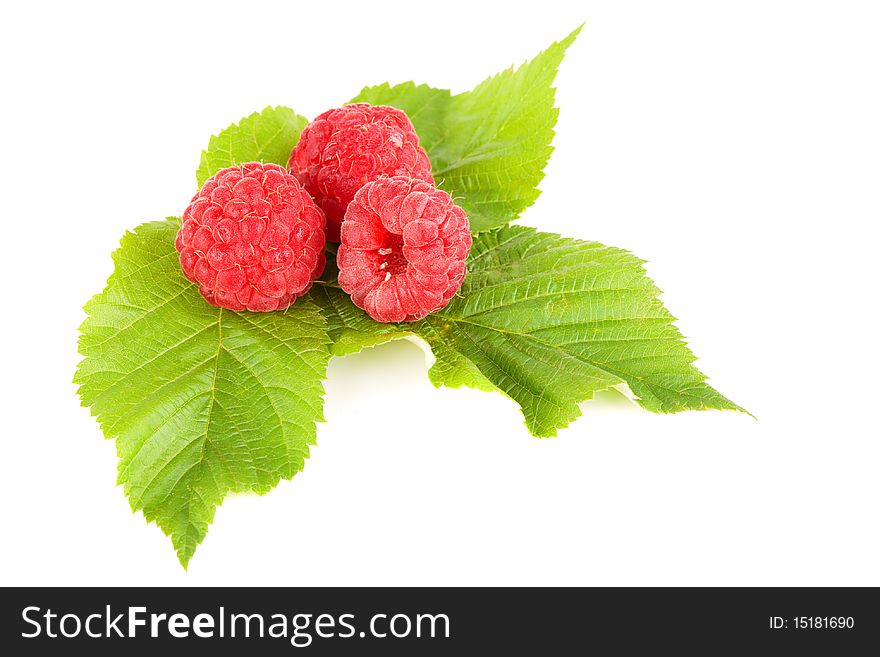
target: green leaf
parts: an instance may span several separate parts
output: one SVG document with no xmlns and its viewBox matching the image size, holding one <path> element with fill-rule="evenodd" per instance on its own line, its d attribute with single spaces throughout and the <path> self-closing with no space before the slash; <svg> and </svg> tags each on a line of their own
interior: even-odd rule
<svg viewBox="0 0 880 657">
<path fill-rule="evenodd" d="M 642 261 L 625 251 L 596 243 L 563 238 L 524 227 L 508 227 L 476 236 L 468 264 L 469 272 L 459 293 L 445 309 L 414 325 L 413 330 L 431 345 L 437 360 L 429 375 L 436 386 L 495 387 L 521 405 L 529 431 L 538 436 L 551 436 L 581 414 L 577 403 L 591 398 L 596 391 L 627 386 L 644 408 L 656 412 L 708 409 L 742 410 L 705 383 L 705 377 L 692 364 L 695 359 L 659 299 L 655 284 L 645 275 Z"/>
<path fill-rule="evenodd" d="M 552 150 L 551 144 L 558 112 L 554 105 L 555 91 L 552 85 L 566 50 L 580 32 L 580 26 L 561 42 L 555 43 L 529 62 L 516 69 L 511 68 L 486 80 L 469 92 L 453 95 L 446 91 L 410 82 L 395 86 L 383 85 L 365 88 L 352 102 L 393 105 L 408 113 L 432 162 L 432 173 L 440 186 L 456 198 L 469 214 L 472 230 L 478 232 L 502 226 L 516 219 L 539 195 L 538 185 Z"/>
<path fill-rule="evenodd" d="M 174 240 L 180 221 L 171 219 L 142 225 L 133 233 L 126 234 L 114 256 L 115 268 L 105 290 L 88 302 L 79 345 L 83 357 L 75 377 L 82 401 L 96 415 L 107 438 L 115 438 L 119 462 L 118 481 L 122 484 L 134 510 L 142 509 L 146 520 L 156 522 L 171 538 L 181 563 L 186 566 L 211 524 L 216 509 L 228 492 L 265 492 L 302 469 L 311 444 L 315 444 L 315 423 L 322 420 L 323 384 L 329 353 L 325 321 L 315 304 L 300 300 L 285 313 L 237 313 L 210 306 L 180 272 Z"/>
<path fill-rule="evenodd" d="M 238 164 L 255 161 L 286 166 L 291 152 L 298 141 L 301 132 L 308 123 L 307 119 L 297 114 L 290 108 L 280 106 L 266 108 L 261 112 L 256 112 L 223 130 L 217 135 L 210 138 L 208 148 L 202 152 L 200 163 L 196 175 L 199 188 L 218 170 Z"/>
</svg>

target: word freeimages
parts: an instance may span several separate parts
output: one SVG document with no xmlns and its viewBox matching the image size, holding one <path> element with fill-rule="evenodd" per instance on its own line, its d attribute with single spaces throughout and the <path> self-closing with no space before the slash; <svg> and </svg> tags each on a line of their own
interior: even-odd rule
<svg viewBox="0 0 880 657">
<path fill-rule="evenodd" d="M 132 606 L 119 613 L 106 604 L 104 611 L 93 613 L 83 617 L 75 613 L 60 613 L 34 606 L 24 607 L 22 617 L 28 628 L 20 634 L 24 638 L 69 638 L 86 637 L 98 639 L 107 638 L 166 638 L 183 639 L 192 637 L 207 639 L 240 638 L 265 638 L 288 639 L 294 647 L 308 647 L 315 638 L 389 637 L 450 638 L 450 620 L 446 614 L 419 614 L 415 615 L 378 613 L 371 616 L 367 628 L 357 631 L 354 614 L 344 613 L 339 615 L 302 613 L 296 614 L 229 613 L 221 606 L 216 613 L 199 613 L 192 616 L 185 613 L 149 613 L 145 606 Z"/>
</svg>

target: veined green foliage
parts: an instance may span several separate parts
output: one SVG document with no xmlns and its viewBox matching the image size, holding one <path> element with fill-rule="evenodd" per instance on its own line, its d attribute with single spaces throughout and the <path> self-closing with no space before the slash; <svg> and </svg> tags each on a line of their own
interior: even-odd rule
<svg viewBox="0 0 880 657">
<path fill-rule="evenodd" d="M 88 302 L 79 345 L 83 357 L 75 377 L 83 405 L 90 406 L 107 437 L 115 439 L 119 461 L 119 478 L 134 510 L 142 510 L 147 520 L 156 522 L 171 538 L 182 564 L 186 565 L 206 533 L 215 511 L 227 493 L 249 491 L 264 493 L 302 469 L 316 435 L 315 423 L 322 420 L 323 384 L 329 353 L 325 319 L 314 304 L 302 300 L 283 313 L 238 313 L 210 306 L 182 275 L 173 241 L 180 222 L 173 219 L 143 225 L 124 236 L 114 259 L 116 268 L 104 291 Z"/>
<path fill-rule="evenodd" d="M 446 308 L 415 323 L 383 324 L 370 319 L 338 286 L 332 252 L 322 278 L 284 313 L 238 313 L 210 306 L 183 276 L 174 245 L 179 219 L 144 224 L 123 238 L 107 288 L 86 304 L 80 339 L 81 362 L 75 377 L 83 405 L 91 407 L 107 437 L 115 439 L 119 462 L 119 477 L 131 504 L 170 536 L 184 567 L 204 537 L 217 507 L 229 492 L 265 492 L 302 469 L 323 414 L 323 380 L 330 355 L 344 355 L 391 340 L 415 335 L 428 344 L 436 359 L 428 374 L 435 385 L 500 391 L 520 405 L 530 433 L 549 437 L 580 415 L 579 403 L 606 389 L 626 389 L 643 408 L 656 412 L 708 409 L 743 410 L 707 385 L 640 260 L 624 250 L 509 225 L 535 198 L 549 156 L 557 115 L 552 84 L 563 55 L 581 28 L 522 66 L 505 70 L 462 95 L 411 83 L 366 87 L 355 100 L 398 107 L 409 114 L 432 161 L 433 172 L 440 186 L 457 198 L 469 215 L 475 237 L 463 286 Z M 307 121 L 287 107 L 269 107 L 212 136 L 196 173 L 199 186 L 219 169 L 251 160 L 285 165 Z"/>
<path fill-rule="evenodd" d="M 642 261 L 625 251 L 597 243 L 563 238 L 524 227 L 508 227 L 477 235 L 469 261 L 469 273 L 460 292 L 446 308 L 417 324 L 416 332 L 432 346 L 437 360 L 429 374 L 435 385 L 485 387 L 488 382 L 520 404 L 529 430 L 536 436 L 550 436 L 580 415 L 578 403 L 592 398 L 595 392 L 627 385 L 643 408 L 657 412 L 739 408 L 705 383 L 705 377 L 693 365 L 694 358 L 657 295 L 659 291 L 645 273 Z"/>
<path fill-rule="evenodd" d="M 390 105 L 406 111 L 413 123 L 432 162 L 432 173 L 439 186 L 453 196 L 468 213 L 472 230 L 478 232 L 502 226 L 518 218 L 521 212 L 535 201 L 540 192 L 537 187 L 553 149 L 551 145 L 558 113 L 554 105 L 555 91 L 552 85 L 565 52 L 580 32 L 580 26 L 562 41 L 555 43 L 532 60 L 516 69 L 511 68 L 486 80 L 471 91 L 454 95 L 447 91 L 409 82 L 394 86 L 386 84 L 363 89 L 353 101 Z"/>
</svg>

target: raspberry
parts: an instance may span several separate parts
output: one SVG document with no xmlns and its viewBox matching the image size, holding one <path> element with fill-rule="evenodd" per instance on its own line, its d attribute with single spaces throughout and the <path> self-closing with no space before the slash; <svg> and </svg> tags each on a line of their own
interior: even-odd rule
<svg viewBox="0 0 880 657">
<path fill-rule="evenodd" d="M 407 175 L 433 183 L 430 162 L 407 115 L 403 111 L 387 106 L 375 106 L 365 103 L 358 103 L 327 111 L 320 115 L 303 130 L 299 141 L 290 156 L 288 166 L 323 210 L 327 218 L 328 233 L 327 240 L 339 243 L 339 230 L 347 207 L 357 191 L 366 183 L 383 175 Z"/>
<path fill-rule="evenodd" d="M 297 297 L 305 293 L 324 269 L 325 219 L 321 211 L 295 178 L 281 166 L 253 162 L 221 170 L 206 182 L 194 197 L 184 213 L 182 225 L 175 240 L 182 269 L 187 278 L 197 284 L 202 295 L 211 304 L 232 310 L 269 311 L 287 308 Z"/>
<path fill-rule="evenodd" d="M 348 207 L 341 229 L 341 243 L 337 255 L 339 285 L 350 295 L 354 303 L 379 322 L 415 321 L 446 306 L 459 289 L 466 273 L 465 261 L 472 243 L 467 215 L 447 194 L 427 182 L 404 176 L 380 178 L 363 186 Z"/>
</svg>

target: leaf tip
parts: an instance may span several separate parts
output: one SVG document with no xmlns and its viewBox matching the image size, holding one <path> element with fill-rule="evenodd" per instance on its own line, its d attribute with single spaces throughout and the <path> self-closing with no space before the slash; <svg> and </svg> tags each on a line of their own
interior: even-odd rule
<svg viewBox="0 0 880 657">
<path fill-rule="evenodd" d="M 193 555 L 192 553 L 187 553 L 180 550 L 177 553 L 179 563 L 185 572 L 188 573 L 188 565 Z"/>
<path fill-rule="evenodd" d="M 731 410 L 745 414 L 753 420 L 757 421 L 760 419 L 745 408 L 736 404 L 731 401 L 733 408 L 724 410 Z"/>
<path fill-rule="evenodd" d="M 557 43 L 563 50 L 567 49 L 577 38 L 586 24 L 587 21 L 585 20 L 563 39 Z"/>
</svg>

